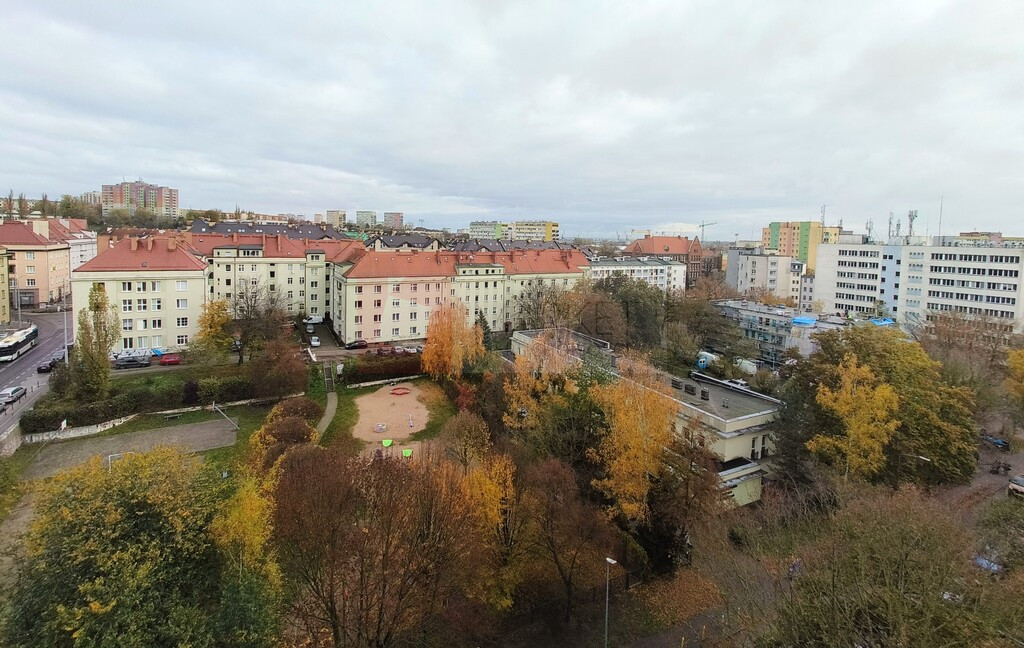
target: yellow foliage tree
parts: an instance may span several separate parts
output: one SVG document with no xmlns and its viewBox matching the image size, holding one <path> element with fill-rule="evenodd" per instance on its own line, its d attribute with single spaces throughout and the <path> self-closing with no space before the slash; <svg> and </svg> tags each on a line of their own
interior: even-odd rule
<svg viewBox="0 0 1024 648">
<path fill-rule="evenodd" d="M 460 302 L 452 301 L 435 308 L 431 313 L 421 362 L 424 370 L 437 380 L 443 378 L 451 380 L 461 378 L 464 365 L 482 357 L 485 353 L 482 330 L 477 326 L 468 322 L 467 308 Z"/>
<path fill-rule="evenodd" d="M 860 365 L 856 355 L 847 353 L 838 368 L 842 380 L 839 388 L 834 390 L 825 385 L 818 385 L 816 400 L 823 407 L 831 411 L 843 422 L 845 433 L 841 436 L 816 435 L 807 442 L 807 448 L 812 452 L 843 465 L 844 474 L 865 477 L 873 475 L 882 469 L 885 463 L 884 451 L 898 425 L 898 421 L 893 416 L 898 406 L 898 397 L 891 386 L 879 380 L 868 365 Z"/>
<path fill-rule="evenodd" d="M 663 458 L 664 449 L 671 443 L 678 406 L 671 398 L 669 388 L 659 373 L 642 355 L 631 353 L 623 356 L 618 363 L 621 378 L 608 384 L 594 386 L 591 391 L 597 404 L 603 412 L 609 429 L 597 452 L 605 470 L 605 477 L 594 481 L 594 486 L 611 498 L 613 511 L 632 523 L 643 522 L 649 516 L 648 497 L 652 477 L 658 474 Z"/>
<path fill-rule="evenodd" d="M 1018 414 L 1024 414 L 1024 349 L 1014 349 L 1007 352 L 1007 376 L 1004 382 L 1004 387 L 1012 402 L 1016 405 Z"/>
<path fill-rule="evenodd" d="M 503 454 L 495 454 L 471 471 L 465 481 L 465 486 L 476 513 L 481 538 L 488 557 L 485 576 L 480 582 L 480 598 L 498 610 L 507 610 L 513 605 L 515 589 L 522 580 L 525 555 L 527 551 L 528 515 L 525 496 L 526 492 L 519 473 L 511 458 Z"/>
<path fill-rule="evenodd" d="M 554 332 L 538 336 L 532 343 L 515 356 L 511 377 L 505 380 L 506 410 L 503 416 L 503 421 L 508 429 L 519 431 L 532 429 L 538 425 L 540 413 L 560 398 L 560 392 L 574 393 L 577 387 L 565 374 L 569 369 L 569 350 L 564 346 L 567 342 L 561 339 L 564 335 Z"/>
</svg>

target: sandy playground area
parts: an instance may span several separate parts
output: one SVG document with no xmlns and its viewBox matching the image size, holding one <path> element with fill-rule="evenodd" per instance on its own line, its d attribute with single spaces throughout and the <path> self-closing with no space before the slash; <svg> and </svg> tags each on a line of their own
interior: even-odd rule
<svg viewBox="0 0 1024 648">
<path fill-rule="evenodd" d="M 357 406 L 358 416 L 352 431 L 354 437 L 367 442 L 366 451 L 382 449 L 381 440 L 391 439 L 394 447 L 418 448 L 420 443 L 408 440 L 411 435 L 425 428 L 430 413 L 420 398 L 422 390 L 411 382 L 399 382 L 394 385 L 385 385 L 374 392 L 357 397 L 355 401 Z M 376 428 L 381 423 L 387 428 L 379 433 Z"/>
</svg>

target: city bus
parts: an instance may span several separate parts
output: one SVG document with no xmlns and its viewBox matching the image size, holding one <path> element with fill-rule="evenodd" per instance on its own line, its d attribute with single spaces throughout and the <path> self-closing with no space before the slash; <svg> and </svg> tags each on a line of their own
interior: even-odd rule
<svg viewBox="0 0 1024 648">
<path fill-rule="evenodd" d="M 0 362 L 7 362 L 12 361 L 24 354 L 36 345 L 38 336 L 38 327 L 32 324 L 30 327 L 15 331 L 0 339 Z"/>
</svg>

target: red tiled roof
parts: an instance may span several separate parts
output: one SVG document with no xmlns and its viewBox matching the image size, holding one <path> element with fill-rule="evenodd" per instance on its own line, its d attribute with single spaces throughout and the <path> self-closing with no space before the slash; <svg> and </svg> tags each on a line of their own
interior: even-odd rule
<svg viewBox="0 0 1024 648">
<path fill-rule="evenodd" d="M 344 275 L 349 278 L 383 278 L 392 277 L 455 276 L 457 265 L 500 265 L 504 267 L 506 274 L 540 274 L 577 273 L 590 264 L 581 252 L 573 250 L 539 250 L 499 252 L 405 251 L 379 251 L 367 250 Z"/>
<path fill-rule="evenodd" d="M 31 227 L 23 223 L 14 221 L 5 221 L 0 227 L 0 245 L 35 245 L 48 246 L 56 244 L 42 236 L 35 233 Z"/>
<path fill-rule="evenodd" d="M 157 271 L 181 271 L 204 270 L 207 264 L 179 241 L 167 238 L 126 239 L 119 241 L 110 248 L 100 252 L 97 256 L 78 267 L 74 272 Z"/>
<path fill-rule="evenodd" d="M 650 236 L 632 242 L 625 247 L 624 252 L 631 254 L 670 255 L 679 255 L 688 254 L 692 245 L 699 245 L 698 239 L 694 238 L 692 241 L 687 237 L 678 236 L 674 237 L 666 236 Z"/>
<path fill-rule="evenodd" d="M 70 219 L 66 219 L 68 222 L 67 230 L 68 229 L 73 233 L 88 231 L 88 223 L 86 219 L 77 219 L 74 218 Z"/>
<path fill-rule="evenodd" d="M 213 256 L 213 250 L 218 247 L 259 246 L 263 249 L 263 257 L 272 258 L 290 258 L 299 259 L 304 258 L 307 250 L 320 250 L 324 252 L 328 261 L 338 263 L 346 261 L 365 249 L 358 240 L 342 240 L 322 239 L 318 240 L 300 239 L 293 239 L 283 235 L 243 234 L 204 234 L 186 233 L 186 239 L 195 250 L 204 256 Z"/>
<path fill-rule="evenodd" d="M 67 228 L 56 219 L 47 219 L 48 231 L 48 236 L 51 241 L 66 241 L 76 239 Z"/>
</svg>

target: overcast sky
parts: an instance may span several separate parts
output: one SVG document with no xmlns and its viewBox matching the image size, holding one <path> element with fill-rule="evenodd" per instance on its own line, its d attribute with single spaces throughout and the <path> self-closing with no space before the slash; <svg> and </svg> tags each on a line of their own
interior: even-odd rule
<svg viewBox="0 0 1024 648">
<path fill-rule="evenodd" d="M 918 228 L 937 233 L 940 196 L 944 196 L 943 232 L 979 227 L 1024 235 L 1024 1 L 905 2 L 642 2 L 512 2 L 228 1 L 170 2 L 3 0 L 0 45 L 0 184 L 30 195 L 78 193 L 136 177 L 179 188 L 182 206 L 311 214 L 332 208 L 404 211 L 413 222 L 458 227 L 476 219 L 553 218 L 571 235 L 628 233 L 631 228 L 686 231 L 706 219 L 709 239 L 748 238 L 770 219 L 817 219 L 824 203 L 828 220 L 862 231 L 868 218 L 884 231 L 889 213 L 919 209 Z"/>
</svg>

